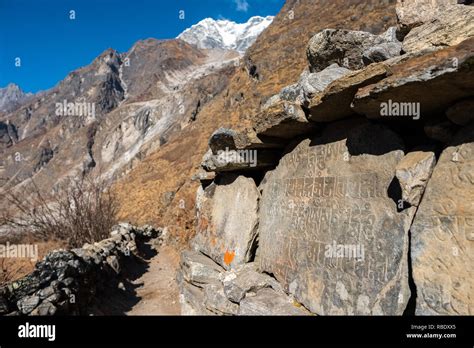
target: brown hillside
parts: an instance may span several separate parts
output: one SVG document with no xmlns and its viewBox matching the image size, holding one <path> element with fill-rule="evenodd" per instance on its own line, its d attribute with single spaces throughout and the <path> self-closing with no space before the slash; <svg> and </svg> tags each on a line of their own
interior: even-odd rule
<svg viewBox="0 0 474 348">
<path fill-rule="evenodd" d="M 222 126 L 237 129 L 245 126 L 261 105 L 269 97 L 275 94 L 283 87 L 296 81 L 306 66 L 306 45 L 312 35 L 325 28 L 343 28 L 368 31 L 379 33 L 396 23 L 395 0 L 288 0 L 269 28 L 264 31 L 242 60 L 242 64 L 232 77 L 227 88 L 209 103 L 203 107 L 194 123 L 170 138 L 166 144 L 135 167 L 135 168 L 115 186 L 122 203 L 121 218 L 136 223 L 150 223 L 160 226 L 168 226 L 172 234 L 178 237 L 181 242 L 186 242 L 193 233 L 194 203 L 198 182 L 190 179 L 198 170 L 202 157 L 207 149 L 207 140 L 214 130 Z"/>
</svg>

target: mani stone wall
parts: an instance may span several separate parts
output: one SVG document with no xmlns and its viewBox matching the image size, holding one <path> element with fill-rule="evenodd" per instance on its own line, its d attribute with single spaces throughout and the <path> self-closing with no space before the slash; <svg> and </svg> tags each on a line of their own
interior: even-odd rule
<svg viewBox="0 0 474 348">
<path fill-rule="evenodd" d="M 179 274 L 183 314 L 256 315 L 304 314 L 331 315 L 474 315 L 474 26 L 474 7 L 465 2 L 446 0 L 398 0 L 399 26 L 377 37 L 368 33 L 329 29 L 316 34 L 309 42 L 307 52 L 309 65 L 296 84 L 286 87 L 278 94 L 262 102 L 253 126 L 242 131 L 219 129 L 211 136 L 202 167 L 211 174 L 204 175 L 197 199 L 197 235 L 191 244 L 193 251 L 184 253 Z M 236 160 L 237 156 L 223 156 L 222 150 L 237 154 L 253 151 L 256 167 Z M 381 113 L 381 105 L 398 107 L 386 115 Z"/>
<path fill-rule="evenodd" d="M 137 254 L 137 242 L 161 236 L 161 230 L 156 230 L 150 226 L 145 226 L 138 228 L 126 223 L 122 223 L 113 227 L 109 238 L 93 244 L 86 244 L 81 248 L 70 250 L 59 250 L 50 252 L 43 260 L 37 263 L 33 272 L 18 280 L 8 284 L 0 288 L 0 315 L 38 315 L 42 316 L 59 315 L 87 315 L 90 306 L 98 294 L 114 285 L 117 286 L 125 264 Z"/>
</svg>

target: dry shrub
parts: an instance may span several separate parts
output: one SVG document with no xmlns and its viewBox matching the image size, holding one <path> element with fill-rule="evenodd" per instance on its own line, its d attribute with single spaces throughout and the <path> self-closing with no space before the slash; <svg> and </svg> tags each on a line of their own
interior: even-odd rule
<svg viewBox="0 0 474 348">
<path fill-rule="evenodd" d="M 85 243 L 92 243 L 107 238 L 112 226 L 117 223 L 117 217 L 118 206 L 116 197 L 103 180 L 84 177 L 78 179 L 68 178 L 51 193 L 44 193 L 32 180 L 28 194 L 17 194 L 12 191 L 5 192 L 4 196 L 6 200 L 13 208 L 14 214 L 10 212 L 3 215 L 1 219 L 0 224 L 45 241 L 58 240 L 64 241 L 68 247 L 80 247 Z"/>
</svg>

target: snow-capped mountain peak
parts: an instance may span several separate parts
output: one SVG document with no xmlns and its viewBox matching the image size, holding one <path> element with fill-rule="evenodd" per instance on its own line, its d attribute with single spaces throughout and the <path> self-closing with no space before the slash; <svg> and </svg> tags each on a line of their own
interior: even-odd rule
<svg viewBox="0 0 474 348">
<path fill-rule="evenodd" d="M 245 23 L 238 23 L 228 20 L 215 20 L 211 18 L 204 19 L 182 32 L 177 38 L 181 39 L 202 49 L 212 49 L 216 48 L 225 49 L 231 49 L 243 53 L 251 46 L 261 32 L 269 26 L 273 20 L 273 16 L 262 17 L 258 16 L 253 16 Z"/>
</svg>

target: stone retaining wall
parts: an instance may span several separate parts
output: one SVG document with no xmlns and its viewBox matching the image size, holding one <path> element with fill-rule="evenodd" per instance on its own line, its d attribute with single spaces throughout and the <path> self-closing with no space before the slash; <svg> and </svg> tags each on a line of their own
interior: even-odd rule
<svg viewBox="0 0 474 348">
<path fill-rule="evenodd" d="M 31 274 L 0 288 L 0 315 L 82 315 L 87 314 L 87 308 L 98 291 L 106 286 L 120 274 L 125 262 L 136 255 L 138 241 L 159 236 L 162 232 L 149 226 L 138 228 L 126 223 L 121 223 L 113 228 L 108 239 L 92 244 L 86 244 L 81 248 L 70 250 L 59 250 L 50 252 L 44 259 L 36 264 L 35 269 Z"/>
</svg>

